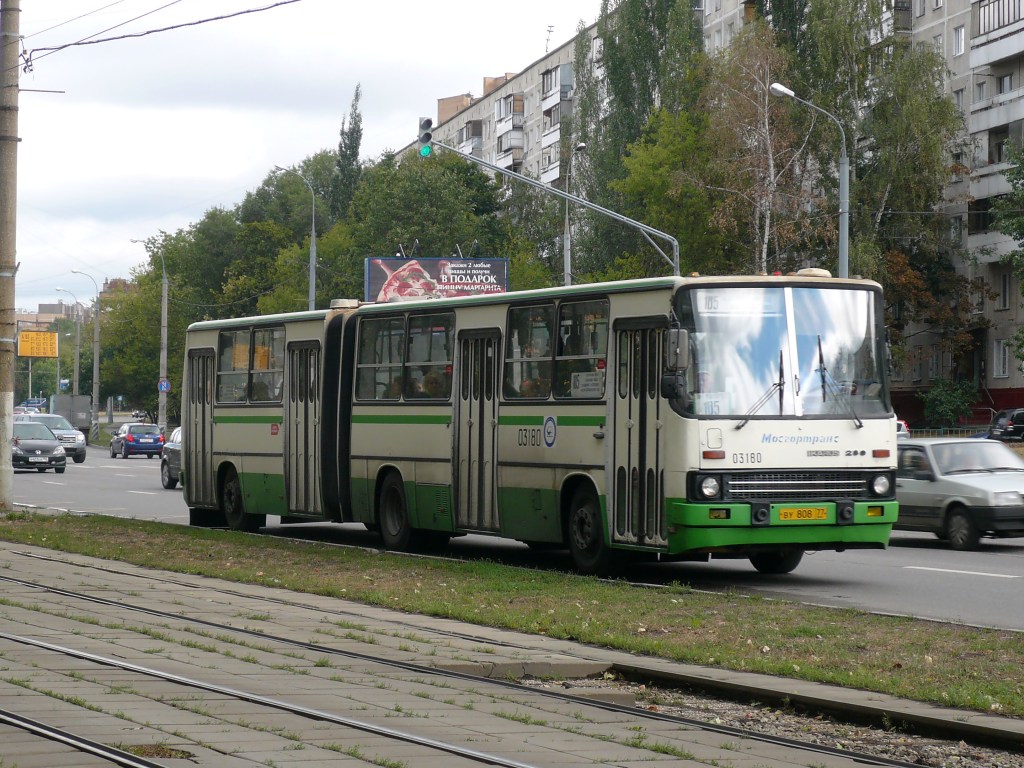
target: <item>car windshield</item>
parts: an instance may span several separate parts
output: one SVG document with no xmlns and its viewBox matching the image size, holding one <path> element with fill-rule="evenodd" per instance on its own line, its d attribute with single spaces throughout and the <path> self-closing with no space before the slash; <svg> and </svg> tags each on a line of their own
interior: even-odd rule
<svg viewBox="0 0 1024 768">
<path fill-rule="evenodd" d="M 68 430 L 72 430 L 74 429 L 70 423 L 63 416 L 55 415 L 54 415 L 38 419 L 41 423 L 45 423 L 50 429 Z"/>
<path fill-rule="evenodd" d="M 1024 471 L 1024 461 L 1003 443 L 980 440 L 967 440 L 959 442 L 941 443 L 933 446 L 933 453 L 939 472 L 945 474 L 979 471 L 1005 470 Z"/>
<path fill-rule="evenodd" d="M 134 425 L 129 428 L 129 434 L 136 435 L 148 435 L 156 433 L 156 427 L 148 425 Z"/>
<path fill-rule="evenodd" d="M 27 440 L 51 440 L 55 439 L 53 434 L 43 423 L 29 422 L 23 422 L 13 424 L 13 433 L 15 438 Z"/>
</svg>

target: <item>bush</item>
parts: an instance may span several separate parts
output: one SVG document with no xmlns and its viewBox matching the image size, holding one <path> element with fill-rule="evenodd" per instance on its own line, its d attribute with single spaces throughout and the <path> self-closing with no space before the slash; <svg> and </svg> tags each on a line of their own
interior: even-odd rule
<svg viewBox="0 0 1024 768">
<path fill-rule="evenodd" d="M 970 405 L 978 399 L 978 392 L 973 383 L 965 380 L 940 379 L 933 382 L 929 390 L 919 396 L 924 403 L 924 412 L 927 423 L 935 427 L 946 427 L 956 425 L 962 419 L 972 416 Z"/>
</svg>

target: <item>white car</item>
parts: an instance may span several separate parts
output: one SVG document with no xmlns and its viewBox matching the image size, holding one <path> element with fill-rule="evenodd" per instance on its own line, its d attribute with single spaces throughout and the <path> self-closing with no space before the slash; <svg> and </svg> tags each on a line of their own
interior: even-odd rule
<svg viewBox="0 0 1024 768">
<path fill-rule="evenodd" d="M 897 420 L 896 425 L 897 435 L 897 439 L 911 439 L 911 433 L 905 420 Z"/>
</svg>

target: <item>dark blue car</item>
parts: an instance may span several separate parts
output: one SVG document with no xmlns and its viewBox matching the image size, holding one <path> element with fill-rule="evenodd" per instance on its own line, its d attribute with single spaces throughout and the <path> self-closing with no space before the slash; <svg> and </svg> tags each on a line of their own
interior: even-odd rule
<svg viewBox="0 0 1024 768">
<path fill-rule="evenodd" d="M 112 459 L 119 455 L 124 458 L 135 455 L 145 455 L 149 458 L 161 455 L 165 440 L 158 426 L 152 424 L 134 423 L 126 423 L 110 438 L 110 455 Z"/>
</svg>

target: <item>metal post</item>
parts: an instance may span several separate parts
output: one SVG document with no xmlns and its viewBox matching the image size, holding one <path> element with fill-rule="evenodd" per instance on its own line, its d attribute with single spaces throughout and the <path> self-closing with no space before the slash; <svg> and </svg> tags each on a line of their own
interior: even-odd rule
<svg viewBox="0 0 1024 768">
<path fill-rule="evenodd" d="M 74 307 L 75 325 L 76 332 L 75 339 L 74 376 L 72 384 L 72 393 L 75 397 L 79 394 L 80 358 L 81 305 L 74 293 L 67 289 L 60 287 L 54 288 L 58 292 L 68 293 L 75 301 Z"/>
<path fill-rule="evenodd" d="M 564 285 L 568 286 L 572 284 L 571 261 L 571 235 L 570 212 L 570 201 L 566 198 L 565 207 L 564 244 L 563 253 L 563 269 Z M 577 144 L 573 151 L 569 156 L 567 162 L 566 187 L 566 192 L 571 194 L 571 182 L 572 164 L 575 154 L 582 151 L 586 148 L 586 144 L 582 142 Z"/>
<path fill-rule="evenodd" d="M 777 96 L 785 96 L 821 113 L 833 121 L 840 131 L 841 139 L 841 148 L 839 162 L 839 237 L 838 276 L 845 279 L 849 276 L 848 256 L 849 236 L 849 162 L 847 150 L 845 131 L 840 121 L 834 115 L 822 108 L 797 96 L 791 89 L 779 83 L 772 83 L 769 88 L 770 93 Z"/>
<path fill-rule="evenodd" d="M 312 203 L 311 230 L 309 256 L 308 301 L 308 310 L 314 310 L 316 306 L 315 301 L 316 269 L 316 239 L 315 216 L 315 193 L 311 182 L 303 175 L 294 170 L 275 165 L 277 170 L 298 176 L 307 186 L 311 194 Z"/>
<path fill-rule="evenodd" d="M 99 409 L 100 375 L 100 291 L 97 281 L 89 274 L 76 270 L 70 270 L 74 273 L 88 277 L 93 283 L 96 290 L 96 299 L 94 313 L 93 367 L 93 381 L 91 411 L 90 439 L 95 442 L 99 436 L 99 423 L 98 419 Z"/>
<path fill-rule="evenodd" d="M 164 257 L 161 249 L 162 281 L 161 320 L 161 330 L 159 368 L 158 399 L 158 426 L 162 432 L 166 432 L 167 422 L 167 394 L 166 390 L 167 372 L 167 343 L 168 321 L 168 280 L 164 262 Z"/>
<path fill-rule="evenodd" d="M 13 431 L 13 411 L 16 357 L 15 282 L 16 270 L 17 172 L 20 29 L 20 0 L 0 0 L 0 126 L 0 445 L 3 449 L 0 453 L 0 510 L 13 509 L 13 466 L 9 446 Z"/>
</svg>

